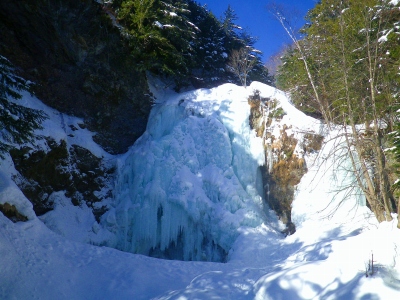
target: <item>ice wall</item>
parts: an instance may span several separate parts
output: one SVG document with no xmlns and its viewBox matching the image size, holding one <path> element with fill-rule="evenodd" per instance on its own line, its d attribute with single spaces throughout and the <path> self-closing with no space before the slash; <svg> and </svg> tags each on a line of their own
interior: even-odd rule
<svg viewBox="0 0 400 300">
<path fill-rule="evenodd" d="M 146 132 L 119 162 L 119 170 L 115 198 L 115 208 L 108 212 L 103 221 L 106 227 L 116 235 L 110 246 L 126 251 L 165 258 L 189 260 L 224 261 L 242 226 L 256 227 L 266 220 L 261 195 L 261 176 L 258 169 L 264 162 L 262 142 L 248 126 L 249 107 L 247 102 L 248 90 L 229 84 L 211 90 L 202 90 L 171 96 L 153 107 Z"/>
</svg>

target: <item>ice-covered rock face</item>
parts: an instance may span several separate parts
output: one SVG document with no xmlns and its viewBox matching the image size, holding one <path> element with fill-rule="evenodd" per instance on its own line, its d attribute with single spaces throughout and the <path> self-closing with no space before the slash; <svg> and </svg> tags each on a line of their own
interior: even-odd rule
<svg viewBox="0 0 400 300">
<path fill-rule="evenodd" d="M 130 252 L 172 259 L 218 261 L 224 261 L 242 226 L 256 227 L 265 220 L 263 205 L 261 175 L 258 168 L 265 163 L 262 142 L 248 126 L 249 107 L 247 103 L 248 92 L 243 88 L 228 84 L 212 90 L 200 90 L 170 97 L 166 102 L 156 105 L 153 109 L 146 132 L 120 161 L 120 166 L 115 198 L 116 205 L 103 219 L 104 225 L 116 234 L 111 246 Z"/>
<path fill-rule="evenodd" d="M 254 93 L 249 97 L 250 113 L 250 126 L 254 129 L 258 136 L 263 138 L 265 151 L 265 165 L 262 170 L 265 199 L 269 207 L 273 209 L 286 228 L 281 231 L 286 234 L 293 234 L 296 230 L 295 225 L 291 219 L 292 203 L 294 199 L 296 187 L 300 182 L 302 177 L 307 171 L 307 160 L 321 149 L 323 138 L 319 129 L 318 122 L 311 120 L 305 115 L 298 111 L 294 110 L 287 97 L 284 93 L 271 87 L 254 82 L 252 85 Z"/>
</svg>

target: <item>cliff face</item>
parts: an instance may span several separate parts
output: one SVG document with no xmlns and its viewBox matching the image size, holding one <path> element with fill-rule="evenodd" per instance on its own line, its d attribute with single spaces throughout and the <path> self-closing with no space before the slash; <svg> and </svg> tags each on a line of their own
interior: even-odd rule
<svg viewBox="0 0 400 300">
<path fill-rule="evenodd" d="M 277 99 L 263 98 L 257 92 L 249 98 L 250 111 L 251 111 L 249 119 L 250 125 L 256 132 L 257 136 L 263 138 L 266 164 L 262 167 L 262 171 L 264 191 L 264 196 L 270 208 L 274 210 L 282 222 L 286 225 L 285 234 L 293 234 L 296 230 L 291 218 L 292 203 L 294 198 L 296 187 L 307 170 L 305 155 L 312 153 L 321 149 L 323 137 L 317 134 L 304 132 L 295 134 L 292 127 L 280 122 L 286 113 L 279 105 Z"/>
<path fill-rule="evenodd" d="M 107 164 L 104 160 L 92 154 L 89 150 L 77 145 L 72 145 L 68 146 L 65 140 L 58 142 L 49 137 L 44 140 L 45 147 L 36 149 L 26 146 L 16 149 L 11 150 L 10 153 L 15 167 L 19 172 L 11 177 L 32 204 L 36 215 L 40 216 L 53 209 L 54 209 L 54 194 L 61 191 L 65 196 L 70 199 L 73 205 L 78 206 L 84 203 L 90 208 L 97 219 L 104 213 L 105 209 L 101 203 L 102 201 L 111 197 L 112 193 L 114 166 Z"/>
<path fill-rule="evenodd" d="M 111 154 L 124 153 L 145 130 L 151 105 L 145 74 L 134 71 L 134 66 L 130 54 L 119 33 L 104 10 L 97 2 L 86 0 L 42 0 L 34 1 L 0 1 L 0 54 L 8 58 L 18 69 L 19 76 L 37 83 L 34 90 L 38 98 L 58 111 L 83 118 L 84 124 L 78 125 L 97 133 L 93 139 Z M 110 188 L 112 168 L 104 166 L 100 160 L 84 149 L 49 140 L 47 150 L 22 148 L 11 153 L 16 168 L 22 176 L 13 178 L 33 204 L 36 214 L 40 215 L 52 209 L 54 204 L 48 198 L 55 191 L 64 191 L 76 206 L 85 201 L 98 218 L 103 212 L 101 207 L 95 209 L 95 204 L 104 200 L 96 195 L 96 191 Z M 265 198 L 270 206 L 287 226 L 287 233 L 293 233 L 295 229 L 291 221 L 291 206 L 296 186 L 308 168 L 301 154 L 319 149 L 322 138 L 316 135 L 303 135 L 301 141 L 291 133 L 291 128 L 284 125 L 280 126 L 279 135 L 270 130 L 271 123 L 282 117 L 284 111 L 276 105 L 275 99 L 264 99 L 256 94 L 249 101 L 251 108 L 250 123 L 260 137 L 264 137 L 265 153 L 267 164 L 262 170 L 265 194 Z"/>
<path fill-rule="evenodd" d="M 144 131 L 151 106 L 151 98 L 148 94 L 145 74 L 136 72 L 128 50 L 116 28 L 112 24 L 110 19 L 98 3 L 88 0 L 40 0 L 34 1 L 23 0 L 19 1 L 0 1 L 0 54 L 9 59 L 18 69 L 18 74 L 22 77 L 37 83 L 34 92 L 46 104 L 62 112 L 84 118 L 86 126 L 92 131 L 96 132 L 95 141 L 108 151 L 115 154 L 125 152 Z"/>
<path fill-rule="evenodd" d="M 67 136 L 65 140 L 56 141 L 50 138 L 46 139 L 45 147 L 25 146 L 10 152 L 11 157 L 18 172 L 13 178 L 28 199 L 32 202 L 35 213 L 39 216 L 53 209 L 54 205 L 51 194 L 62 190 L 74 205 L 81 205 L 84 201 L 97 218 L 104 212 L 100 202 L 111 195 L 113 166 L 105 166 L 104 161 L 87 150 L 66 140 L 73 137 L 76 130 L 88 129 L 96 134 L 93 139 L 107 151 L 113 154 L 124 153 L 145 130 L 152 100 L 149 93 L 145 74 L 134 71 L 134 66 L 128 49 L 122 40 L 119 32 L 101 6 L 96 1 L 82 0 L 21 0 L 19 1 L 0 1 L 0 54 L 9 59 L 16 68 L 15 72 L 20 76 L 35 83 L 34 92 L 41 101 L 63 113 L 80 117 L 83 121 L 77 129 L 67 124 L 63 124 Z M 0 211 L 6 211 L 15 218 L 20 219 L 13 211 L 11 206 L 0 207 Z"/>
</svg>

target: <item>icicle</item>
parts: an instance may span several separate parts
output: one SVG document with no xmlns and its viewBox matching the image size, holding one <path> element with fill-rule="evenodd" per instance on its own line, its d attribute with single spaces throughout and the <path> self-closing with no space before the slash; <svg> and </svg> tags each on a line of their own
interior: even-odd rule
<svg viewBox="0 0 400 300">
<path fill-rule="evenodd" d="M 121 160 L 116 189 L 116 206 L 107 219 L 106 225 L 116 236 L 116 247 L 126 251 L 165 258 L 189 260 L 214 260 L 223 261 L 239 233 L 238 228 L 242 226 L 258 226 L 263 220 L 260 198 L 256 185 L 259 176 L 258 167 L 265 163 L 261 139 L 257 140 L 248 125 L 249 108 L 246 102 L 225 100 L 226 95 L 198 94 L 194 92 L 179 97 L 179 102 L 155 106 L 151 114 L 147 131 Z M 212 96 L 212 100 L 200 101 L 195 98 L 203 95 Z M 222 96 L 223 100 L 214 101 Z"/>
</svg>

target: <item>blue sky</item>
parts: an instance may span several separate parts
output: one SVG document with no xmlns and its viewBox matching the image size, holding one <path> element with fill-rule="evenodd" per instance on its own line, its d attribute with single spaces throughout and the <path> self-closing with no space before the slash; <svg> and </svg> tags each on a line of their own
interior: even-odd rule
<svg viewBox="0 0 400 300">
<path fill-rule="evenodd" d="M 230 4 L 238 17 L 237 24 L 247 29 L 251 35 L 259 38 L 256 47 L 263 52 L 263 60 L 265 61 L 272 55 L 276 54 L 285 44 L 289 44 L 290 40 L 276 19 L 274 19 L 267 9 L 268 0 L 253 0 L 249 1 L 237 0 L 196 0 L 202 5 L 207 4 L 208 9 L 212 11 L 219 18 Z M 284 6 L 287 15 L 297 20 L 297 26 L 300 27 L 304 22 L 304 18 L 308 10 L 316 6 L 317 0 L 275 0 L 276 3 Z"/>
</svg>

